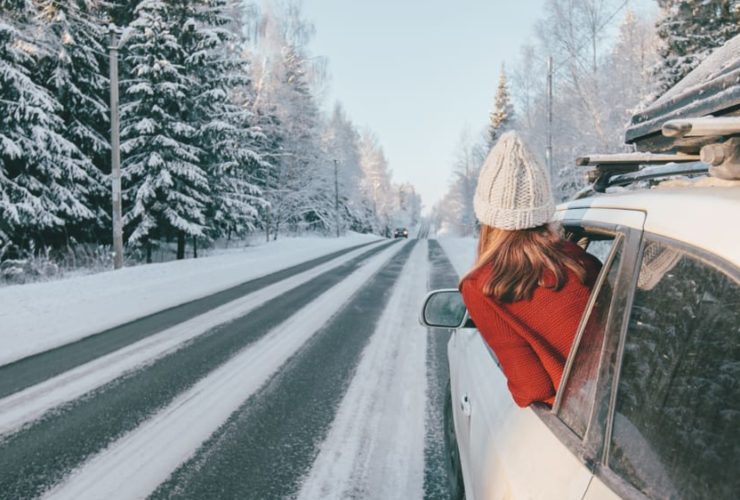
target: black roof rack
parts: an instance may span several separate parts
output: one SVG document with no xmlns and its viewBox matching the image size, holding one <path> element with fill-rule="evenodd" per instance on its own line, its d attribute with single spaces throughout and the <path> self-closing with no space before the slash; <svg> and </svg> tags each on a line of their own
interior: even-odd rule
<svg viewBox="0 0 740 500">
<path fill-rule="evenodd" d="M 581 197 L 594 192 L 604 192 L 607 187 L 618 185 L 626 185 L 639 180 L 650 179 L 675 175 L 682 175 L 708 172 L 708 166 L 699 162 L 699 155 L 673 154 L 625 153 L 619 154 L 599 154 L 580 157 L 576 159 L 576 166 L 590 166 L 594 167 L 588 174 L 588 181 L 593 184 L 581 192 L 575 197 Z M 660 169 L 644 167 L 647 165 L 661 165 Z M 684 166 L 687 162 L 691 166 Z"/>
<path fill-rule="evenodd" d="M 694 162 L 679 164 L 674 163 L 663 165 L 658 165 L 648 166 L 636 171 L 624 174 L 615 175 L 609 179 L 608 186 L 625 186 L 641 180 L 657 179 L 671 176 L 682 175 L 696 175 L 708 173 L 709 166 L 702 162 L 698 161 Z"/>
</svg>

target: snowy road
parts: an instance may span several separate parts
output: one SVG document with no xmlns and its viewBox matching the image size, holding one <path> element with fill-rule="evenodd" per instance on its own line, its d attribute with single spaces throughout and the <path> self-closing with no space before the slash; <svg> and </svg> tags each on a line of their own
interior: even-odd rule
<svg viewBox="0 0 740 500">
<path fill-rule="evenodd" d="M 458 277 L 439 243 L 422 239 L 355 246 L 279 271 L 63 347 L 0 368 L 0 498 L 128 499 L 133 498 L 446 498 L 446 458 L 441 420 L 447 374 L 444 334 L 428 334 L 417 322 L 418 308 L 428 288 L 455 286 Z"/>
</svg>

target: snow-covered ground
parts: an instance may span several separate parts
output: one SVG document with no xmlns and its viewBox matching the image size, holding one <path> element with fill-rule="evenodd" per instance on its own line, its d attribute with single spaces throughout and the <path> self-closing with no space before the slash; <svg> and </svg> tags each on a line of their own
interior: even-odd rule
<svg viewBox="0 0 740 500">
<path fill-rule="evenodd" d="M 178 465 L 187 460 L 208 437 L 252 394 L 271 376 L 334 314 L 403 246 L 393 245 L 376 256 L 347 278 L 294 314 L 264 337 L 215 370 L 134 431 L 124 436 L 87 462 L 65 480 L 47 493 L 46 497 L 58 499 L 143 498 L 152 492 Z M 417 451 L 420 456 L 423 449 L 423 433 Z M 418 396 L 423 404 L 423 390 Z M 419 391 L 415 385 L 408 390 Z M 423 358 L 420 367 L 423 374 Z"/>
<path fill-rule="evenodd" d="M 419 325 L 416 313 L 427 291 L 425 285 L 428 273 L 427 247 L 425 242 L 417 245 L 405 266 L 389 300 L 389 304 L 379 321 L 371 341 L 365 350 L 355 375 L 337 411 L 337 415 L 298 497 L 303 499 L 384 498 L 422 498 L 424 478 L 424 432 L 426 377 L 426 329 Z"/>
<path fill-rule="evenodd" d="M 86 363 L 0 400 L 0 435 L 14 431 L 25 423 L 36 419 L 51 409 L 81 396 L 131 371 L 155 362 L 160 358 L 180 348 L 190 340 L 221 324 L 227 323 L 246 314 L 270 300 L 317 277 L 324 273 L 345 263 L 367 251 L 367 247 L 362 247 L 303 272 L 292 276 L 215 308 L 205 313 L 161 331 L 120 349 Z"/>
<path fill-rule="evenodd" d="M 445 237 L 437 240 L 442 247 L 458 275 L 460 277 L 464 276 L 474 263 L 477 248 L 478 240 L 471 237 Z"/>
<path fill-rule="evenodd" d="M 50 282 L 11 286 L 0 288 L 0 365 L 61 345 L 173 306 L 206 296 L 244 282 L 341 249 L 376 240 L 377 236 L 352 233 L 340 238 L 305 237 L 285 239 L 210 257 L 139 266 L 113 271 Z"/>
</svg>

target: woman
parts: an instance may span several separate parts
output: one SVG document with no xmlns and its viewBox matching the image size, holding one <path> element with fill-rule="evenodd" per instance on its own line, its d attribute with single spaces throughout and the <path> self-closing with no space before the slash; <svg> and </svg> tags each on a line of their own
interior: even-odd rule
<svg viewBox="0 0 740 500">
<path fill-rule="evenodd" d="M 554 212 L 554 205 L 546 173 L 526 150 L 515 132 L 510 132 L 502 136 L 487 158 L 481 171 L 474 199 L 474 209 L 480 224 L 480 236 L 476 265 L 460 282 L 460 288 L 470 315 L 484 338 L 497 356 L 515 403 L 524 408 L 534 402 L 553 404 L 565 363 L 581 317 L 600 268 L 599 261 L 574 244 L 563 239 L 549 223 Z"/>
</svg>

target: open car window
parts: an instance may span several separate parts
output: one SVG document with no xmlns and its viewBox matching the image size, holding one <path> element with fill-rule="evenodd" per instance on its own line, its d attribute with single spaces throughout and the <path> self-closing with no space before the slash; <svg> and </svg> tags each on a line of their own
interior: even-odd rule
<svg viewBox="0 0 740 500">
<path fill-rule="evenodd" d="M 584 437 L 594 406 L 597 378 L 600 364 L 606 326 L 608 321 L 610 307 L 622 257 L 623 238 L 616 233 L 582 230 L 574 230 L 570 233 L 586 251 L 597 258 L 602 262 L 602 268 L 583 316 L 565 369 L 554 411 L 560 420 L 580 438 Z"/>
</svg>

